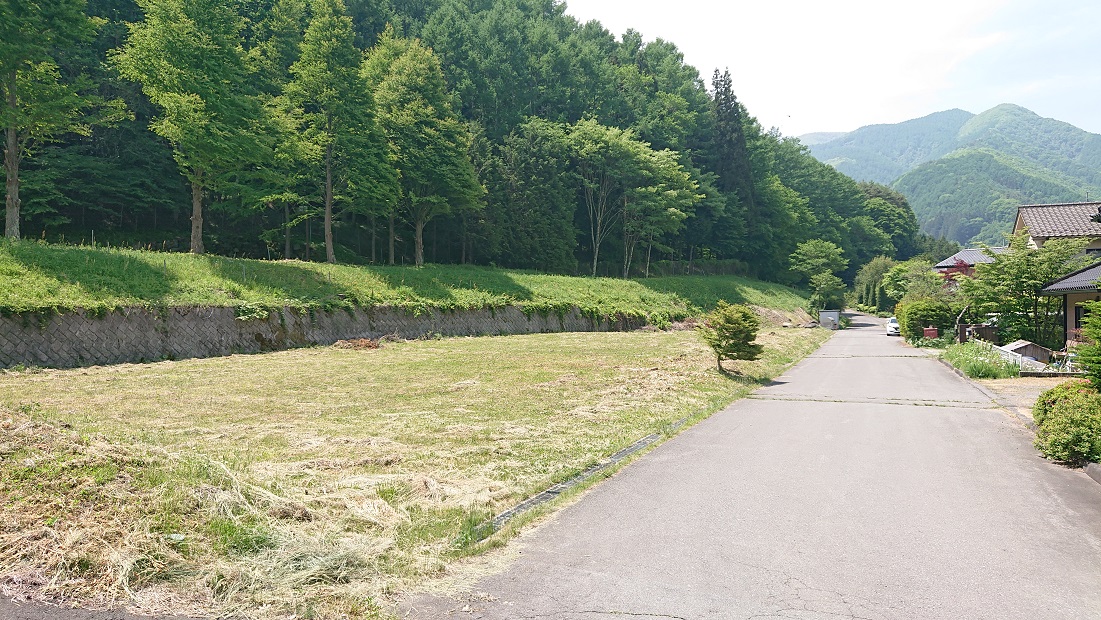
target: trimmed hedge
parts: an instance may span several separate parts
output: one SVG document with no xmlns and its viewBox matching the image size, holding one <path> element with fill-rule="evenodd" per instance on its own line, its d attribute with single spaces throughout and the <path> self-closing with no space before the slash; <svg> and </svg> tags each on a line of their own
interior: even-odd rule
<svg viewBox="0 0 1101 620">
<path fill-rule="evenodd" d="M 899 320 L 901 335 L 908 340 L 912 341 L 923 337 L 923 327 L 937 327 L 942 334 L 955 328 L 956 313 L 946 302 L 930 299 L 919 299 L 901 303 L 896 306 L 896 316 Z"/>
</svg>

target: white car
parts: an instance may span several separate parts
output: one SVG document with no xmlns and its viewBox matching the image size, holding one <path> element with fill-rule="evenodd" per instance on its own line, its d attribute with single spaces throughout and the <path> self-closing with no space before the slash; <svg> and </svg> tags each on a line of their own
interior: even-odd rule
<svg viewBox="0 0 1101 620">
<path fill-rule="evenodd" d="M 899 323 L 896 317 L 890 317 L 885 323 L 886 335 L 891 336 L 900 336 L 900 328 Z"/>
</svg>

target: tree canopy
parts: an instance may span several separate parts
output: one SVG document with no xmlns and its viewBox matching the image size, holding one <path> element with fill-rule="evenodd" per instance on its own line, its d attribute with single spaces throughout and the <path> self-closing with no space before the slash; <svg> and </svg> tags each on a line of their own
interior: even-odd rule
<svg viewBox="0 0 1101 620">
<path fill-rule="evenodd" d="M 801 244 L 815 239 L 835 244 L 847 266 L 833 275 L 851 281 L 862 264 L 881 254 L 902 260 L 932 245 L 917 232 L 909 205 L 896 191 L 863 186 L 814 159 L 798 141 L 762 127 L 737 97 L 731 72 L 716 69 L 706 83 L 671 41 L 649 40 L 633 29 L 617 37 L 597 22 L 579 23 L 556 0 L 256 0 L 228 3 L 211 0 L 63 0 L 25 5 L 7 0 L 0 11 L 23 24 L 1 39 L 0 81 L 29 94 L 3 114 L 7 131 L 25 132 L 4 153 L 16 165 L 25 154 L 26 188 L 19 194 L 17 165 L 7 166 L 9 206 L 10 229 L 28 225 L 50 240 L 102 240 L 117 244 L 253 256 L 369 262 L 472 262 L 571 273 L 638 276 L 659 265 L 682 272 L 704 268 L 793 284 L 815 276 L 792 269 L 791 256 Z M 95 125 L 102 100 L 123 100 L 131 117 L 116 115 L 114 126 Z M 25 131 L 31 113 L 53 118 Z M 25 37 L 36 28 L 49 36 Z"/>
</svg>

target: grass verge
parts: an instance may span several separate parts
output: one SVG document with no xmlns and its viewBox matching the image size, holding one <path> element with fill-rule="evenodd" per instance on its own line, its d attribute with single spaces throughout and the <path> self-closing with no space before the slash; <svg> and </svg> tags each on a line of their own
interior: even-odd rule
<svg viewBox="0 0 1101 620">
<path fill-rule="evenodd" d="M 485 519 L 683 417 L 707 415 L 777 375 L 829 337 L 824 330 L 764 328 L 759 339 L 767 346 L 762 360 L 737 363 L 741 374 L 730 378 L 715 371 L 713 355 L 692 332 L 654 332 L 562 334 L 391 343 L 377 350 L 307 349 L 259 355 L 72 370 L 0 374 L 0 504 L 7 520 L 0 528 L 0 582 L 5 590 L 107 603 L 127 601 L 144 611 L 270 617 L 290 614 L 319 618 L 380 616 L 386 598 L 443 573 L 451 561 L 500 542 L 502 533 L 479 543 L 476 529 Z"/>
<path fill-rule="evenodd" d="M 1001 379 L 1019 376 L 1020 370 L 1018 365 L 1004 358 L 993 350 L 992 346 L 986 343 L 972 340 L 965 343 L 949 345 L 943 354 L 943 358 L 970 378 L 981 379 Z"/>
</svg>

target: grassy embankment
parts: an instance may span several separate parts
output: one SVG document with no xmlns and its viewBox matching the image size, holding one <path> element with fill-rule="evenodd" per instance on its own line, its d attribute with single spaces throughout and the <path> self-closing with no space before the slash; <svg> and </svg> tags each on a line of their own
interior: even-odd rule
<svg viewBox="0 0 1101 620">
<path fill-rule="evenodd" d="M 386 305 L 406 308 L 417 313 L 429 309 L 453 310 L 516 305 L 534 312 L 557 313 L 577 306 L 587 315 L 645 317 L 658 324 L 684 318 L 714 306 L 716 299 L 793 310 L 805 305 L 805 298 L 788 288 L 735 277 L 656 278 L 645 280 L 568 277 L 470 266 L 366 267 L 292 261 L 264 261 L 210 256 L 0 241 L 0 312 L 63 312 L 79 308 L 98 313 L 124 307 L 231 306 L 247 317 L 257 310 L 282 308 L 330 310 Z"/>
<path fill-rule="evenodd" d="M 134 604 L 147 611 L 314 617 L 379 617 L 388 599 L 443 573 L 461 557 L 501 543 L 518 524 L 479 544 L 473 531 L 484 519 L 687 415 L 700 419 L 766 381 L 820 344 L 828 332 L 767 326 L 760 333 L 767 350 L 762 361 L 737 363 L 738 377 L 717 373 L 711 352 L 689 331 L 541 335 L 398 342 L 371 350 L 315 348 L 256 355 L 98 368 L 0 372 L 0 587 L 30 593 Z M 415 303 L 490 294 L 490 281 L 513 302 L 567 298 L 567 286 L 607 300 L 610 290 L 635 290 L 626 308 L 643 308 L 642 293 L 662 301 L 661 312 L 707 306 L 718 282 L 744 301 L 790 311 L 802 300 L 788 289 L 720 278 L 664 279 L 646 283 L 564 278 L 470 268 L 372 269 L 39 247 L 0 245 L 0 279 L 10 280 L 13 268 L 32 275 L 23 290 L 41 287 L 42 307 L 82 307 L 92 297 L 104 308 L 145 303 L 307 302 L 324 298 L 305 290 L 362 295 L 368 292 L 392 300 L 412 291 Z M 132 295 L 119 271 L 143 271 L 150 287 L 161 274 L 172 274 L 170 286 L 158 294 Z M 71 262 L 112 263 L 116 279 L 93 284 Z M 51 250 L 68 254 L 67 264 L 51 266 L 46 261 Z M 280 281 L 279 268 L 299 278 Z M 5 288 L 5 307 L 18 297 Z M 244 266 L 246 278 L 231 278 Z"/>
</svg>

